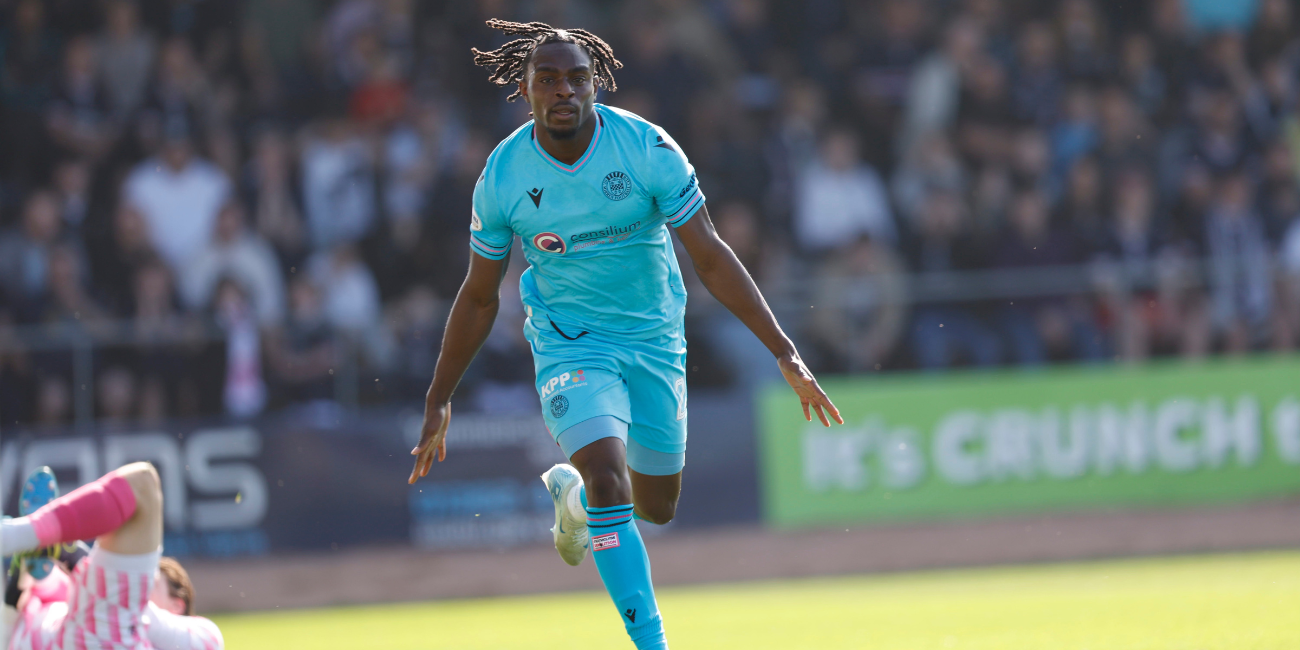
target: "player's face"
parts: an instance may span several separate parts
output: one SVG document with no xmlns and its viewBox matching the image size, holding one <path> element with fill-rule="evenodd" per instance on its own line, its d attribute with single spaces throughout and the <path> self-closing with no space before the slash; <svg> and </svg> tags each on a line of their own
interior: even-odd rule
<svg viewBox="0 0 1300 650">
<path fill-rule="evenodd" d="M 184 615 L 185 611 L 185 602 L 172 596 L 165 577 L 160 572 L 155 578 L 154 583 L 150 592 L 150 601 L 162 609 L 177 615 Z"/>
<path fill-rule="evenodd" d="M 523 95 L 531 105 L 534 119 L 553 139 L 572 139 L 592 115 L 596 90 L 592 74 L 590 58 L 583 48 L 571 43 L 550 43 L 537 48 L 532 57 Z"/>
</svg>

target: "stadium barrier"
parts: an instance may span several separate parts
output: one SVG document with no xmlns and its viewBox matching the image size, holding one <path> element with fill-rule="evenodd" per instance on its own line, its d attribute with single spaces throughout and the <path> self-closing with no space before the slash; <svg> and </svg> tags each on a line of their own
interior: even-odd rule
<svg viewBox="0 0 1300 650">
<path fill-rule="evenodd" d="M 132 426 L 118 424 L 34 430 L 0 429 L 0 505 L 5 513 L 17 514 L 16 496 L 23 477 L 37 466 L 51 465 L 66 491 L 97 478 L 110 469 L 138 459 L 152 462 L 159 470 L 165 497 L 166 553 L 184 557 L 240 557 L 373 546 L 410 546 L 430 550 L 507 547 L 550 543 L 554 506 L 538 475 L 564 458 L 537 415 L 499 416 L 465 413 L 454 415 L 449 433 L 448 459 L 413 487 L 406 483 L 413 462 L 409 452 L 418 440 L 422 413 L 417 407 L 395 407 L 353 410 L 323 402 L 247 421 L 203 420 Z M 686 485 L 691 497 L 673 528 L 757 521 L 758 500 L 750 401 L 735 393 L 692 395 L 692 429 L 706 433 L 693 442 Z"/>
<path fill-rule="evenodd" d="M 1300 360 L 1293 356 L 1151 364 L 1143 367 L 1105 366 L 1019 371 L 828 380 L 823 385 L 843 412 L 848 426 L 826 429 L 787 408 L 786 389 L 774 386 L 763 395 L 758 408 L 765 521 L 782 528 L 850 523 L 971 518 L 993 515 L 1240 503 L 1300 496 Z"/>
</svg>

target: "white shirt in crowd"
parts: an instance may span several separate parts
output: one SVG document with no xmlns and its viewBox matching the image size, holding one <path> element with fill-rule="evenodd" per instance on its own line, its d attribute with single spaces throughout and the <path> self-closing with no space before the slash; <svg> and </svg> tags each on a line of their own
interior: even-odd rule
<svg viewBox="0 0 1300 650">
<path fill-rule="evenodd" d="M 326 248 L 335 244 L 355 241 L 363 237 L 370 227 L 375 211 L 373 170 L 367 144 L 359 138 L 336 140 L 312 138 L 304 146 L 302 157 L 302 172 L 304 199 L 310 232 L 315 248 Z"/>
<path fill-rule="evenodd" d="M 149 227 L 151 243 L 162 258 L 175 270 L 182 269 L 196 255 L 205 249 L 210 241 L 218 212 L 229 196 L 230 182 L 222 171 L 213 164 L 194 158 L 180 171 L 173 170 L 158 158 L 151 158 L 140 165 L 130 174 L 125 185 L 125 197 L 140 211 Z"/>
<path fill-rule="evenodd" d="M 214 241 L 179 272 L 181 295 L 191 309 L 202 309 L 208 305 L 220 279 L 227 277 L 235 279 L 248 293 L 258 320 L 262 325 L 273 325 L 281 322 L 285 315 L 285 289 L 283 277 L 273 249 L 263 238 L 246 231 L 230 242 Z"/>
<path fill-rule="evenodd" d="M 842 170 L 834 169 L 817 160 L 807 168 L 799 180 L 797 191 L 794 229 L 801 245 L 812 250 L 840 247 L 855 241 L 861 234 L 868 234 L 875 240 L 889 242 L 896 241 L 896 233 L 887 199 L 886 189 L 877 173 L 869 166 L 861 164 Z"/>
</svg>

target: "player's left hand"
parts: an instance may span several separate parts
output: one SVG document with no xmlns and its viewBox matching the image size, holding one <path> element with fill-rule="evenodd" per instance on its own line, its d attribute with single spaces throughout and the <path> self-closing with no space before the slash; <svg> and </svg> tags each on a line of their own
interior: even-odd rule
<svg viewBox="0 0 1300 650">
<path fill-rule="evenodd" d="M 806 420 L 811 422 L 810 406 L 815 411 L 823 425 L 829 427 L 830 423 L 827 413 L 839 424 L 845 424 L 839 412 L 819 385 L 800 357 L 796 354 L 783 355 L 777 361 L 783 375 L 800 399 Z"/>
<path fill-rule="evenodd" d="M 427 404 L 421 432 L 421 440 L 411 453 L 416 459 L 413 470 L 408 480 L 408 484 L 413 484 L 420 478 L 427 475 L 436 455 L 438 462 L 442 462 L 446 456 L 446 437 L 450 416 L 450 402 L 439 405 L 433 405 Z"/>
</svg>

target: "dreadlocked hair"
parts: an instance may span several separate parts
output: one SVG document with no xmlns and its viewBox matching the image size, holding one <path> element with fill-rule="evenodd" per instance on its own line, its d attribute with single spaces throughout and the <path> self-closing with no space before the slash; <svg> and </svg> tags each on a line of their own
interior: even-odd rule
<svg viewBox="0 0 1300 650">
<path fill-rule="evenodd" d="M 599 37 L 583 29 L 558 29 L 541 22 L 520 23 L 490 18 L 486 23 L 490 27 L 511 35 L 520 35 L 524 37 L 506 43 L 496 50 L 485 52 L 471 47 L 475 64 L 493 69 L 488 81 L 500 86 L 517 84 L 525 78 L 527 65 L 535 49 L 544 44 L 558 42 L 573 43 L 585 49 L 592 60 L 594 80 L 598 87 L 611 91 L 618 90 L 612 72 L 623 67 L 622 63 L 615 58 L 611 47 Z M 507 101 L 513 101 L 522 94 L 517 90 L 507 97 Z"/>
</svg>

